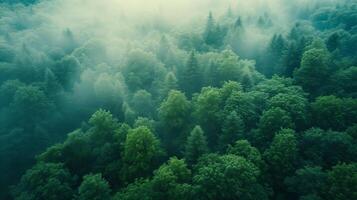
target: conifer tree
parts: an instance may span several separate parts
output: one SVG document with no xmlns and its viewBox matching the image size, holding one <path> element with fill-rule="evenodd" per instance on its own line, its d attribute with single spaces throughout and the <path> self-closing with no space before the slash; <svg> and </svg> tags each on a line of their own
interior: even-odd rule
<svg viewBox="0 0 357 200">
<path fill-rule="evenodd" d="M 187 61 L 186 67 L 183 73 L 182 82 L 183 89 L 186 93 L 187 96 L 191 96 L 194 92 L 198 92 L 201 87 L 200 73 L 199 72 L 198 62 L 194 51 L 192 51 L 189 56 L 188 60 Z"/>
<path fill-rule="evenodd" d="M 191 165 L 196 163 L 199 157 L 204 154 L 208 152 L 208 150 L 206 138 L 203 131 L 200 126 L 195 126 L 195 128 L 191 131 L 190 135 L 187 140 L 185 154 L 185 156 L 187 163 Z"/>
</svg>

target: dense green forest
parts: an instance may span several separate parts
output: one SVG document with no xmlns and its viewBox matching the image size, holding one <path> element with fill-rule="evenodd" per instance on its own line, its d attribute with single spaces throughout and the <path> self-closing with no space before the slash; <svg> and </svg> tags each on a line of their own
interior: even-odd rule
<svg viewBox="0 0 357 200">
<path fill-rule="evenodd" d="M 0 0 L 0 200 L 17 200 L 357 200 L 357 0 L 146 0 Z"/>
</svg>

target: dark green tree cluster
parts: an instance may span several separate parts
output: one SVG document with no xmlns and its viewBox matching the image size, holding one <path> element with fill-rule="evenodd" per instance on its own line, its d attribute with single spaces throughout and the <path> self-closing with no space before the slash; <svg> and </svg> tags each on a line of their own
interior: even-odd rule
<svg viewBox="0 0 357 200">
<path fill-rule="evenodd" d="M 108 111 L 100 110 L 94 113 L 86 126 L 77 130 L 69 135 L 65 142 L 51 147 L 37 157 L 37 164 L 25 174 L 18 185 L 13 189 L 15 199 L 20 199 L 30 193 L 29 199 L 38 199 L 47 198 L 60 199 L 65 196 L 56 197 L 50 196 L 56 192 L 66 191 L 71 198 L 88 199 L 221 199 L 283 199 L 288 198 L 353 199 L 353 194 L 356 169 L 356 141 L 353 117 L 341 117 L 335 113 L 325 113 L 339 110 L 329 108 L 328 104 L 319 108 L 320 104 L 325 104 L 324 99 L 332 101 L 330 106 L 342 106 L 346 103 L 355 104 L 356 100 L 349 98 L 345 99 L 329 96 L 319 98 L 311 102 L 305 97 L 306 93 L 290 79 L 276 77 L 263 81 L 248 91 L 244 91 L 238 82 L 226 82 L 221 88 L 205 87 L 190 100 L 181 92 L 173 89 L 162 102 L 158 110 L 158 120 L 139 117 L 133 125 L 119 121 Z M 339 124 L 345 126 L 335 127 L 335 123 L 322 123 L 323 120 L 312 120 L 327 114 L 326 120 L 340 120 Z M 43 177 L 38 175 L 39 183 L 33 182 L 34 173 L 55 173 Z M 48 176 L 53 176 L 65 182 L 59 187 Z M 58 178 L 58 173 L 67 175 L 68 179 Z M 349 114 L 349 110 L 342 110 L 343 116 Z M 55 191 L 50 195 L 46 190 Z"/>
<path fill-rule="evenodd" d="M 201 21 L 201 27 L 188 26 L 179 31 L 177 26 L 155 19 L 151 24 L 149 19 L 141 24 L 124 26 L 128 19 L 122 16 L 124 23 L 117 35 L 115 27 L 110 33 L 114 38 L 91 37 L 92 31 L 71 29 L 56 25 L 39 11 L 54 2 L 44 1 L 37 5 L 10 4 L 0 1 L 0 171 L 0 199 L 9 200 L 179 200 L 231 200 L 235 199 L 252 200 L 284 199 L 301 200 L 355 200 L 357 187 L 357 38 L 357 3 L 347 0 L 338 3 L 317 1 L 305 7 L 292 1 L 289 15 L 293 21 L 282 30 L 277 19 L 269 11 L 245 16 L 238 8 L 231 8 L 221 16 L 210 11 L 206 22 Z M 96 29 L 93 34 L 106 31 Z"/>
</svg>

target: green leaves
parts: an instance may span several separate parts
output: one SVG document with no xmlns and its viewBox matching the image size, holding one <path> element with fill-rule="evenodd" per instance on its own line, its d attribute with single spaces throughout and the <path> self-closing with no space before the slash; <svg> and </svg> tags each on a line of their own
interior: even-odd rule
<svg viewBox="0 0 357 200">
<path fill-rule="evenodd" d="M 355 117 L 357 113 L 356 108 L 357 110 L 357 100 L 348 98 L 339 98 L 335 96 L 321 96 L 316 99 L 311 105 L 313 118 L 317 126 L 324 129 L 328 129 L 330 128 L 334 130 L 343 130 L 352 124 L 357 122 Z"/>
<path fill-rule="evenodd" d="M 26 173 L 21 179 L 20 183 L 16 186 L 15 191 L 15 199 L 42 200 L 47 200 L 49 199 L 54 200 L 71 199 L 73 192 L 72 188 L 73 180 L 71 175 L 68 170 L 64 168 L 63 164 L 39 163 L 29 170 Z"/>
<path fill-rule="evenodd" d="M 328 192 L 327 199 L 334 200 L 352 200 L 357 198 L 357 163 L 352 163 L 354 164 L 340 164 L 332 168 L 332 169 L 328 174 L 328 183 L 329 187 Z"/>
<path fill-rule="evenodd" d="M 329 79 L 330 74 L 329 63 L 329 54 L 327 50 L 323 49 L 312 48 L 304 53 L 302 59 L 300 68 L 296 70 L 294 74 L 295 80 L 307 91 L 316 95 L 318 94 L 320 89 L 326 84 Z"/>
<path fill-rule="evenodd" d="M 160 147 L 159 141 L 151 132 L 148 128 L 144 127 L 138 127 L 138 128 L 130 130 L 127 136 L 124 147 L 124 152 L 123 159 L 125 164 L 123 170 L 123 175 L 126 181 L 132 181 L 136 178 L 148 176 L 157 165 L 158 167 L 158 160 L 162 155 L 162 151 Z"/>
<path fill-rule="evenodd" d="M 268 175 L 273 178 L 271 179 L 273 186 L 276 191 L 281 191 L 283 187 L 283 182 L 285 177 L 292 174 L 295 170 L 297 158 L 298 153 L 297 142 L 294 131 L 290 129 L 283 129 L 274 137 L 273 141 L 268 149 L 264 152 L 263 156 L 268 166 Z"/>
<path fill-rule="evenodd" d="M 217 159 L 210 162 L 205 165 L 201 165 L 198 169 L 198 173 L 194 176 L 193 180 L 195 185 L 197 185 L 197 192 L 196 194 L 199 199 L 223 199 L 221 200 L 230 199 L 242 199 L 246 200 L 253 199 L 266 199 L 266 196 L 259 196 L 261 188 L 257 180 L 260 174 L 260 172 L 256 166 L 242 157 L 237 156 L 233 155 L 226 155 L 217 157 Z"/>
<path fill-rule="evenodd" d="M 188 164 L 192 165 L 196 163 L 201 156 L 206 153 L 208 153 L 208 149 L 206 137 L 204 134 L 204 133 L 200 126 L 195 126 L 195 127 L 191 132 L 187 140 L 185 148 L 185 158 Z"/>
<path fill-rule="evenodd" d="M 90 174 L 83 177 L 83 180 L 78 190 L 78 200 L 89 200 L 87 199 L 96 200 L 110 200 L 111 198 L 110 193 L 111 191 L 109 185 L 107 181 L 103 179 L 101 174 Z"/>
</svg>

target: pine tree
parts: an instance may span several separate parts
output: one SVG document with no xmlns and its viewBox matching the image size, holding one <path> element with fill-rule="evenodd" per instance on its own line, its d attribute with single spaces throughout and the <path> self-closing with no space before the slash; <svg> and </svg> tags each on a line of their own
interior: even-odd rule
<svg viewBox="0 0 357 200">
<path fill-rule="evenodd" d="M 243 25 L 242 21 L 240 16 L 239 16 L 236 21 L 235 24 L 235 28 L 242 27 Z"/>
<path fill-rule="evenodd" d="M 200 90 L 201 86 L 201 82 L 200 75 L 198 67 L 198 62 L 196 58 L 195 53 L 196 52 L 192 51 L 188 59 L 185 70 L 183 73 L 182 82 L 182 87 L 185 92 L 186 92 L 187 96 L 191 96 L 194 92 L 198 92 Z"/>
<path fill-rule="evenodd" d="M 214 33 L 215 27 L 215 23 L 212 12 L 209 12 L 209 15 L 207 19 L 206 27 L 204 33 L 204 39 L 207 44 L 211 45 L 215 43 L 215 31 Z"/>
<path fill-rule="evenodd" d="M 200 156 L 208 152 L 208 150 L 206 138 L 203 131 L 200 126 L 195 126 L 195 128 L 191 131 L 190 135 L 187 140 L 185 152 L 185 156 L 187 163 L 191 165 L 196 163 Z"/>
<path fill-rule="evenodd" d="M 162 98 L 166 98 L 169 93 L 171 90 L 175 90 L 178 89 L 178 82 L 176 77 L 174 73 L 173 72 L 169 72 L 166 76 L 165 78 L 165 82 L 161 91 L 161 94 Z"/>
<path fill-rule="evenodd" d="M 220 146 L 224 150 L 228 145 L 232 144 L 238 140 L 243 138 L 244 128 L 244 123 L 242 119 L 237 113 L 236 111 L 233 111 L 227 115 L 223 123 L 222 132 L 222 133 L 219 138 Z"/>
</svg>

